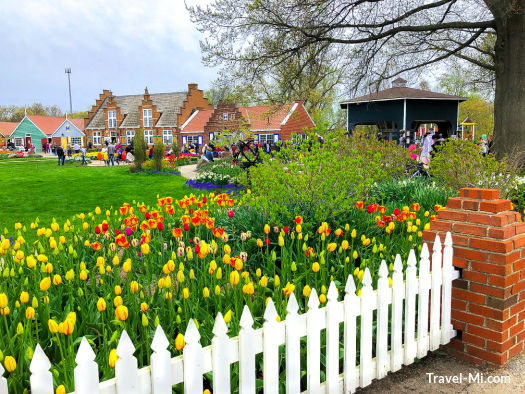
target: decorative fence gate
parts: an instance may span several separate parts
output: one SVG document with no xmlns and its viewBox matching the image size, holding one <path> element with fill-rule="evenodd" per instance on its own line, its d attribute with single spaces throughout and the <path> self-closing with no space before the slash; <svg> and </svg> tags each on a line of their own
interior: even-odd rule
<svg viewBox="0 0 525 394">
<path fill-rule="evenodd" d="M 263 387 L 265 393 L 279 393 L 280 385 L 279 346 L 285 345 L 286 393 L 301 393 L 301 370 L 306 367 L 308 393 L 321 393 L 352 392 L 386 376 L 389 371 L 395 371 L 447 343 L 456 335 L 451 324 L 451 297 L 452 281 L 460 276 L 452 264 L 453 252 L 451 234 L 447 233 L 443 250 L 438 236 L 434 244 L 431 264 L 427 244 L 423 245 L 418 268 L 414 250 L 408 257 L 405 280 L 400 256 L 396 256 L 391 287 L 388 278 L 388 269 L 384 260 L 380 266 L 377 290 L 373 289 L 369 269 L 365 269 L 360 296 L 356 295 L 356 288 L 352 274 L 348 278 L 343 301 L 339 301 L 339 295 L 333 281 L 328 290 L 326 307 L 319 308 L 320 303 L 315 288 L 311 292 L 306 313 L 299 315 L 296 297 L 291 293 L 288 303 L 286 320 L 278 322 L 274 303 L 269 299 L 264 316 L 265 322 L 262 328 L 255 330 L 250 310 L 245 306 L 240 322 L 241 329 L 238 337 L 229 338 L 222 314 L 217 315 L 214 327 L 212 345 L 204 348 L 199 343 L 200 335 L 195 323 L 191 319 L 185 334 L 186 343 L 182 356 L 172 358 L 167 348 L 169 343 L 161 327 L 157 326 L 152 345 L 151 366 L 138 370 L 135 349 L 127 333 L 123 331 L 117 349 L 118 360 L 115 366 L 115 378 L 99 383 L 98 365 L 94 362 L 95 354 L 87 340 L 83 338 L 76 357 L 77 366 L 74 372 L 75 394 L 123 394 L 172 393 L 172 387 L 183 382 L 185 393 L 203 393 L 203 374 L 213 372 L 213 393 L 227 393 L 231 391 L 230 367 L 231 363 L 239 363 L 239 393 L 256 393 L 256 355 L 263 352 Z M 53 383 L 49 361 L 38 344 L 30 366 L 32 394 L 53 394 Z M 321 330 L 326 330 L 326 359 L 325 382 L 321 381 Z M 306 337 L 307 348 L 306 365 L 301 366 L 301 337 Z M 0 394 L 7 394 L 7 381 L 1 377 Z M 343 342 L 344 366 L 340 371 L 340 348 L 341 338 Z M 343 335 L 340 339 L 340 323 L 344 323 Z M 374 329 L 374 310 L 376 323 Z"/>
</svg>

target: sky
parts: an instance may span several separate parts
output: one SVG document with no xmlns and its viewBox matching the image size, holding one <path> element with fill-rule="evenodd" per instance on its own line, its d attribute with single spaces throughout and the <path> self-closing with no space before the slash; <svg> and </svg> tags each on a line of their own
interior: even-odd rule
<svg viewBox="0 0 525 394">
<path fill-rule="evenodd" d="M 69 112 L 68 82 L 65 67 L 71 67 L 71 84 L 73 112 L 89 110 L 103 89 L 111 89 L 114 95 L 142 94 L 146 86 L 150 93 L 185 91 L 189 82 L 196 82 L 201 89 L 207 89 L 216 76 L 216 71 L 202 65 L 199 41 L 201 36 L 191 22 L 183 0 L 0 0 L 0 23 L 2 27 L 0 71 L 0 105 L 30 105 L 36 101 L 46 105 L 57 105 L 65 112 Z M 206 0 L 192 0 L 190 4 L 210 2 Z"/>
</svg>

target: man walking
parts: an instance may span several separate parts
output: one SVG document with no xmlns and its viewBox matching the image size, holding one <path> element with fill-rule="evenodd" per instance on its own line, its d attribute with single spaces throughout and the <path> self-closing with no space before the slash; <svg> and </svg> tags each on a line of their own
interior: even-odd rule
<svg viewBox="0 0 525 394">
<path fill-rule="evenodd" d="M 65 158 L 65 153 L 63 147 L 60 145 L 58 145 L 56 149 L 56 151 L 58 158 L 58 163 L 59 167 L 61 164 L 63 167 Z"/>
<path fill-rule="evenodd" d="M 109 167 L 109 162 L 111 162 L 111 165 L 114 166 L 114 162 L 116 150 L 115 146 L 112 141 L 108 146 L 108 150 L 107 152 L 108 156 L 108 160 L 107 164 Z"/>
<path fill-rule="evenodd" d="M 82 160 L 81 165 L 87 165 L 86 156 L 86 149 L 87 148 L 83 147 L 81 149 Z"/>
</svg>

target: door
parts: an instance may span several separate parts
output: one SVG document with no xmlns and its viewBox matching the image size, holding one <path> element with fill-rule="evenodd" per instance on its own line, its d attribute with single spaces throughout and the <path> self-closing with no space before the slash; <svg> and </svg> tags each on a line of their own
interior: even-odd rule
<svg viewBox="0 0 525 394">
<path fill-rule="evenodd" d="M 31 144 L 31 136 L 26 136 L 25 139 L 25 146 L 29 148 Z"/>
</svg>

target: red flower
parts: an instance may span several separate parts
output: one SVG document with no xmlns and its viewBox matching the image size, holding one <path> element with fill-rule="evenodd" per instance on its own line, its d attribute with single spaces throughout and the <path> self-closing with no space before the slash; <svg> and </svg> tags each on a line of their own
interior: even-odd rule
<svg viewBox="0 0 525 394">
<path fill-rule="evenodd" d="M 383 206 L 379 206 L 378 208 L 380 213 L 383 214 L 386 212 L 386 208 Z"/>
<path fill-rule="evenodd" d="M 420 204 L 418 203 L 413 203 L 412 206 L 412 210 L 416 212 L 418 212 L 420 208 Z"/>
<path fill-rule="evenodd" d="M 207 198 L 205 197 L 203 197 L 202 201 L 205 205 L 207 201 Z"/>
<path fill-rule="evenodd" d="M 372 213 L 376 211 L 378 207 L 376 204 L 371 204 L 367 206 L 367 211 L 368 213 Z"/>
<path fill-rule="evenodd" d="M 359 209 L 363 209 L 364 204 L 363 201 L 357 201 L 356 204 L 356 208 Z"/>
<path fill-rule="evenodd" d="M 158 222 L 157 225 L 157 229 L 161 231 L 164 229 L 164 226 L 162 222 Z"/>
<path fill-rule="evenodd" d="M 385 222 L 381 220 L 379 222 L 378 220 L 378 225 L 380 228 L 384 228 L 385 226 Z"/>
<path fill-rule="evenodd" d="M 303 221 L 303 220 L 302 216 L 296 216 L 294 220 L 297 225 L 302 225 Z"/>
<path fill-rule="evenodd" d="M 145 219 L 148 220 L 152 217 L 151 216 L 149 212 L 145 212 Z"/>
<path fill-rule="evenodd" d="M 177 238 L 181 238 L 182 236 L 182 232 L 181 228 L 176 227 L 172 229 L 172 231 L 173 237 Z"/>
<path fill-rule="evenodd" d="M 233 210 L 229 210 L 228 213 L 228 217 L 233 218 L 234 216 L 234 212 Z"/>
<path fill-rule="evenodd" d="M 289 229 L 286 225 L 284 228 L 283 226 L 283 230 L 285 234 L 289 234 Z"/>
<path fill-rule="evenodd" d="M 184 231 L 189 231 L 189 226 L 186 222 L 184 225 Z"/>
<path fill-rule="evenodd" d="M 269 238 L 265 238 L 264 241 L 267 245 L 270 245 L 270 241 Z"/>
<path fill-rule="evenodd" d="M 200 247 L 197 243 L 195 246 L 195 253 L 197 253 L 197 255 L 200 251 Z"/>
<path fill-rule="evenodd" d="M 191 214 L 195 213 L 194 212 L 194 211 L 191 207 L 189 210 L 190 215 Z"/>
<path fill-rule="evenodd" d="M 103 223 L 102 226 L 102 230 L 103 232 L 107 232 L 109 227 L 107 223 Z"/>
<path fill-rule="evenodd" d="M 400 210 L 401 209 L 398 208 L 394 209 L 393 213 L 395 214 L 393 215 L 397 215 L 396 216 L 400 214 Z"/>
<path fill-rule="evenodd" d="M 99 226 L 97 225 L 95 228 L 95 232 L 96 234 L 100 234 L 101 230 Z"/>
</svg>

